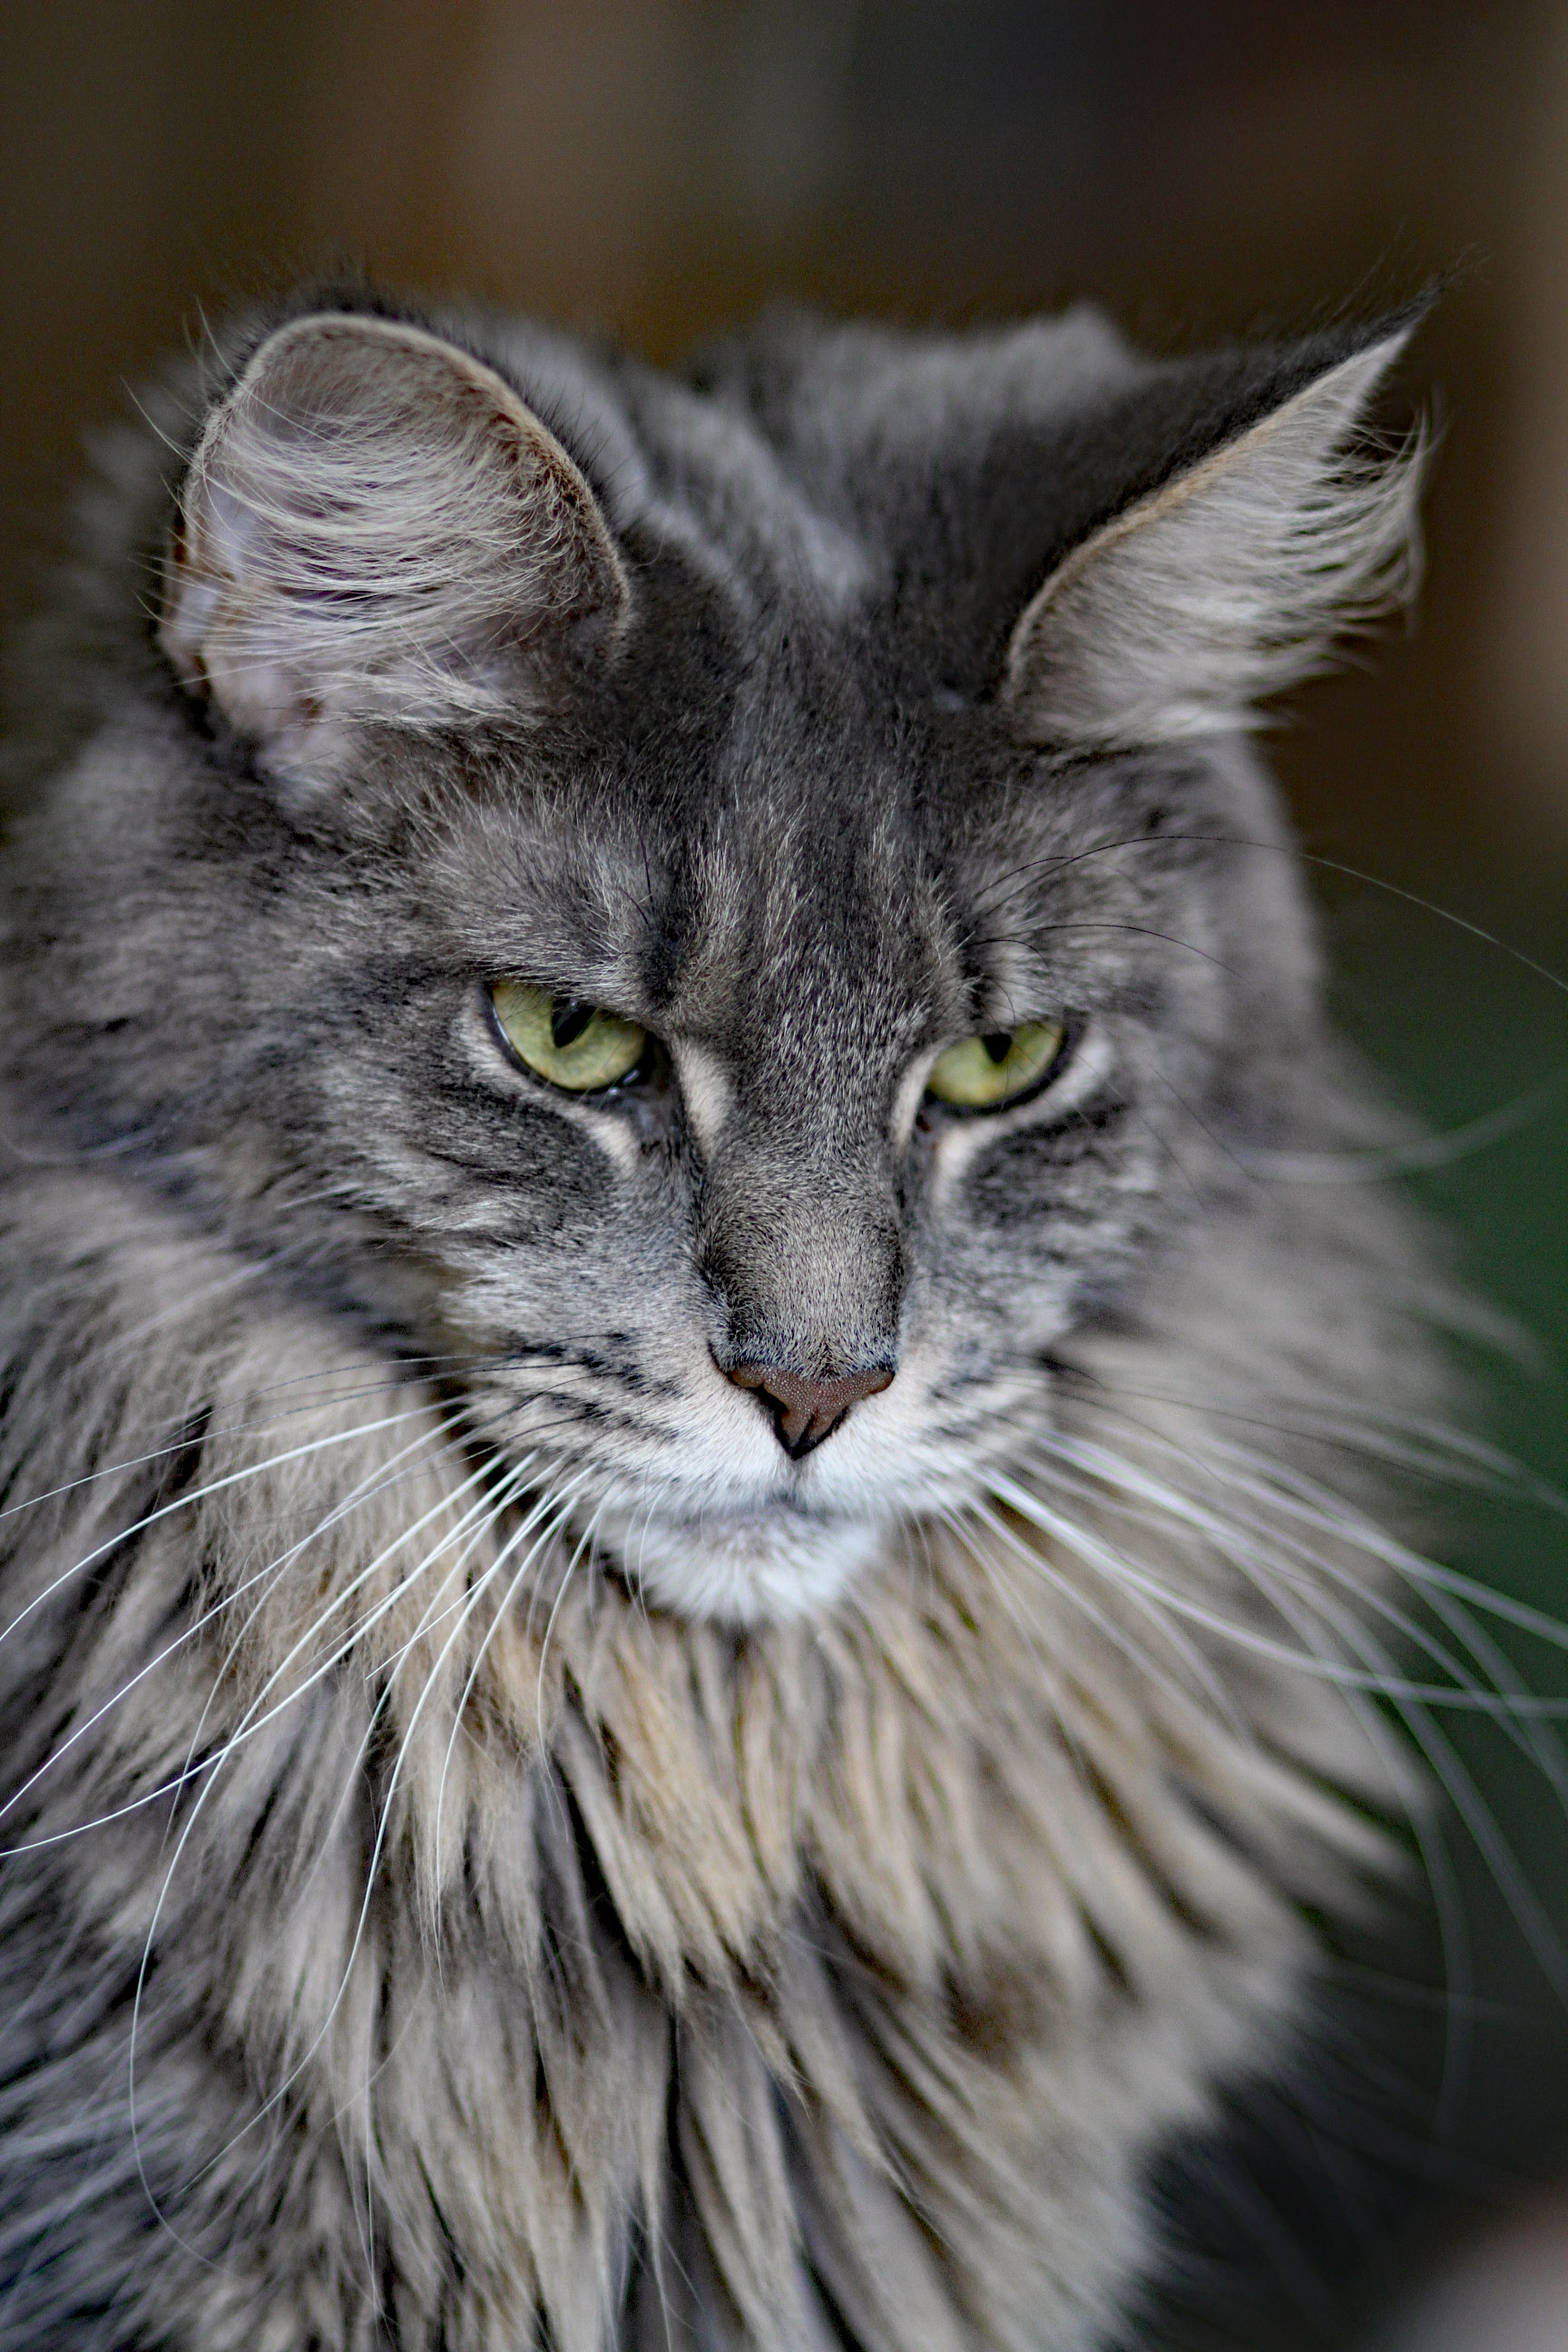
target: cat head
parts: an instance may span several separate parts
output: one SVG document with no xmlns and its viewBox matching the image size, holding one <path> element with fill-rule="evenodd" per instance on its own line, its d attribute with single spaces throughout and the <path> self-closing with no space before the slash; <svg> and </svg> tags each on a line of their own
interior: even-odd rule
<svg viewBox="0 0 1568 2352">
<path fill-rule="evenodd" d="M 959 1507 L 1048 1426 L 1053 1357 L 1082 1328 L 1136 1318 L 1152 1272 L 1227 1211 L 1237 1146 L 1287 1127 L 1319 1061 L 1310 944 L 1275 806 L 1248 742 L 1259 705 L 1408 583 L 1417 463 L 1367 454 L 1362 422 L 1411 321 L 1157 365 L 1085 312 L 1011 331 L 945 339 L 779 321 L 671 379 L 494 319 L 424 321 L 334 303 L 252 333 L 216 386 L 171 499 L 153 667 L 54 803 L 38 919 L 26 1046 L 35 1094 L 321 1306 L 436 1368 L 482 1442 L 560 1497 L 580 1532 L 659 1605 L 746 1622 L 829 1606 L 893 1524 Z"/>
</svg>

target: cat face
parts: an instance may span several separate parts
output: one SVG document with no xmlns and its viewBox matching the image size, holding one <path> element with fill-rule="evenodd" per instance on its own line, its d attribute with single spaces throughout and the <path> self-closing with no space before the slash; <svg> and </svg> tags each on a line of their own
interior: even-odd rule
<svg viewBox="0 0 1568 2352">
<path fill-rule="evenodd" d="M 1203 853 L 1158 838 L 1170 815 L 1131 774 L 1041 782 L 980 712 L 935 709 L 890 751 L 874 709 L 833 713 L 791 648 L 753 667 L 683 791 L 677 734 L 598 712 L 592 773 L 536 740 L 525 768 L 447 794 L 413 868 L 330 852 L 351 875 L 363 950 L 341 968 L 344 992 L 297 1078 L 310 1099 L 286 1124 L 326 1138 L 309 1181 L 346 1185 L 394 1230 L 396 1260 L 430 1269 L 429 1350 L 457 1354 L 479 1427 L 578 1496 L 577 1516 L 660 1603 L 743 1618 L 826 1604 L 895 1519 L 953 1507 L 1038 1423 L 1042 1356 L 1185 1212 L 1169 1200 L 1168 1160 L 1213 1095 L 1232 1018 Z M 1222 798 L 1197 771 L 1184 802 L 1186 822 Z M 608 1009 L 611 1060 L 594 1062 L 604 1017 L 571 1034 L 588 1007 Z M 1235 833 L 1235 808 L 1195 829 Z"/>
<path fill-rule="evenodd" d="M 1275 814 L 1241 735 L 1250 700 L 1313 660 L 1330 626 L 1385 590 L 1407 541 L 1412 470 L 1355 469 L 1342 452 L 1398 334 L 1153 371 L 1083 320 L 966 343 L 778 330 L 677 384 L 500 336 L 488 356 L 405 322 L 334 311 L 292 320 L 260 341 L 210 409 L 177 502 L 158 637 L 166 664 L 133 730 L 91 753 L 75 782 L 65 889 L 112 896 L 113 926 L 85 911 L 70 929 L 117 946 L 89 967 L 56 955 L 36 1009 L 41 1058 L 69 1030 L 64 1108 L 318 1297 L 432 1365 L 483 1444 L 568 1507 L 577 1533 L 661 1606 L 742 1622 L 827 1607 L 894 1526 L 959 1507 L 1049 1422 L 1052 1351 L 1086 1321 L 1136 1315 L 1140 1282 L 1223 1193 L 1236 1145 L 1277 1118 L 1292 1056 L 1311 1051 L 1310 956 Z"/>
</svg>

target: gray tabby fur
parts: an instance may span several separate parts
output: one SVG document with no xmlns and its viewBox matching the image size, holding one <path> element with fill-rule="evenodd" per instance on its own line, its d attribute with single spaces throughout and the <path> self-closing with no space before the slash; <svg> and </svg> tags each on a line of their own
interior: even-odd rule
<svg viewBox="0 0 1568 2352">
<path fill-rule="evenodd" d="M 39 691 L 56 732 L 6 864 L 0 1721 L 11 1794 L 0 1874 L 0 2340 L 192 2352 L 688 2346 L 1065 2352 L 1102 2341 L 1157 2254 L 1145 2168 L 1246 2069 L 1282 2063 L 1315 1966 L 1306 1908 L 1364 1904 L 1409 1778 L 1358 1687 L 1382 1668 L 1376 1599 L 1403 1558 L 1330 1436 L 1429 1404 L 1433 1286 L 1397 1208 L 1374 1190 L 1270 1186 L 1268 1153 L 1361 1149 L 1385 1134 L 1324 1033 L 1311 926 L 1274 793 L 1250 744 L 1251 708 L 1405 579 L 1415 464 L 1345 455 L 1403 326 L 1155 365 L 1089 314 L 952 339 L 776 321 L 677 379 L 479 313 L 417 325 L 363 296 L 310 296 L 240 331 L 119 469 Z M 649 1078 L 605 1102 L 557 1095 L 508 1065 L 482 1015 L 482 982 L 511 972 L 641 1019 L 668 1049 Z M 944 1042 L 1058 1012 L 1081 1037 L 1057 1085 L 991 1119 L 920 1108 Z M 798 1463 L 720 1366 L 760 1355 L 803 1370 L 888 1362 L 899 1376 Z"/>
</svg>

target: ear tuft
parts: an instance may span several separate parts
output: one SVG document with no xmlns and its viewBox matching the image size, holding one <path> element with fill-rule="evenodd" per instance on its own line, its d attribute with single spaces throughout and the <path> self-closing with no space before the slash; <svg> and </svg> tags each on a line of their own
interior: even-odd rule
<svg viewBox="0 0 1568 2352">
<path fill-rule="evenodd" d="M 166 564 L 160 641 L 185 685 L 206 693 L 273 772 L 299 780 L 321 778 L 339 766 L 353 729 L 370 722 L 417 729 L 525 713 L 544 694 L 551 667 L 615 634 L 628 600 L 622 564 L 586 480 L 566 452 L 498 373 L 424 330 L 374 317 L 331 313 L 296 320 L 268 337 L 208 422 L 182 488 Z"/>
<path fill-rule="evenodd" d="M 1009 642 L 1002 698 L 1029 740 L 1104 751 L 1173 742 L 1257 723 L 1257 704 L 1326 665 L 1334 639 L 1410 601 L 1419 576 L 1417 506 L 1428 446 L 1420 429 L 1391 457 L 1355 451 L 1367 404 L 1411 333 L 1407 324 L 1337 363 L 1159 490 L 1104 525 L 1063 562 L 1029 603 Z"/>
</svg>

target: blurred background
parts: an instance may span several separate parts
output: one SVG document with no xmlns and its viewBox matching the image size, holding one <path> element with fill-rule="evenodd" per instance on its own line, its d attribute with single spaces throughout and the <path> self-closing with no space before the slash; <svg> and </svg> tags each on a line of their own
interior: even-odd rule
<svg viewBox="0 0 1568 2352">
<path fill-rule="evenodd" d="M 395 284 L 498 299 L 623 338 L 660 360 L 780 296 L 918 322 L 965 323 L 1091 296 L 1159 349 L 1391 305 L 1436 273 L 1450 281 L 1394 400 L 1434 409 L 1443 438 L 1429 506 L 1429 581 L 1416 627 L 1295 699 L 1275 753 L 1320 879 L 1345 1025 L 1435 1126 L 1450 1130 L 1543 1087 L 1531 1117 L 1415 1185 L 1451 1228 L 1470 1275 L 1537 1338 L 1540 1361 L 1490 1377 L 1494 1434 L 1522 1464 L 1568 1488 L 1568 1223 L 1563 1214 L 1567 1045 L 1568 818 L 1568 0 L 1311 0 L 1311 5 L 1134 5 L 1134 0 L 11 0 L 0 12 L 0 594 L 22 612 L 88 429 L 128 412 L 128 387 L 232 301 L 342 256 Z M 1418 2265 L 1492 2231 L 1492 2273 L 1535 2295 L 1537 2336 L 1463 2319 L 1463 2294 L 1447 2287 L 1401 2345 L 1568 2347 L 1568 2229 L 1534 2190 L 1568 2163 L 1568 1985 L 1546 1942 L 1568 1924 L 1568 1828 L 1546 1775 L 1482 1722 L 1448 1724 L 1542 1915 L 1523 1933 L 1471 1839 L 1453 1841 L 1471 1965 L 1447 2012 L 1447 2099 L 1438 2111 L 1445 2002 L 1424 1959 L 1344 1962 L 1364 2010 L 1363 2072 L 1384 2069 L 1384 2154 L 1426 2186 L 1398 2229 L 1360 2183 L 1359 2151 L 1318 2147 L 1332 2192 L 1301 2188 L 1283 2162 L 1267 2208 L 1185 2218 L 1195 2248 L 1184 2327 L 1205 2343 L 1201 2280 L 1249 2260 L 1282 2296 L 1268 2347 L 1346 2342 L 1399 2286 L 1385 2256 Z M 1443 1503 L 1449 1557 L 1498 1589 L 1568 1616 L 1567 1531 L 1550 1506 L 1475 1498 Z M 1549 1697 L 1568 1692 L 1561 1653 L 1508 1636 L 1521 1674 Z"/>
</svg>

